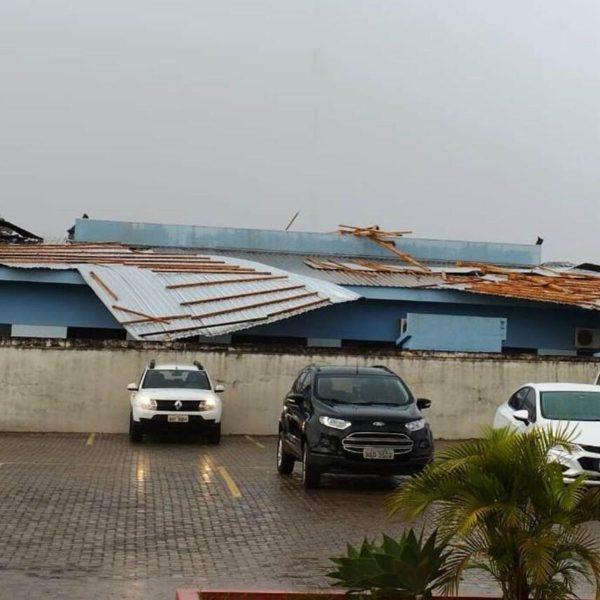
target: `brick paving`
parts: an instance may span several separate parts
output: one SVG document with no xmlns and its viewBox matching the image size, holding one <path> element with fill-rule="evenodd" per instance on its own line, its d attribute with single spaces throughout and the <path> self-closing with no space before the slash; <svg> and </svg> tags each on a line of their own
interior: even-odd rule
<svg viewBox="0 0 600 600">
<path fill-rule="evenodd" d="M 99 435 L 88 445 L 88 435 L 46 434 L 0 434 L 0 599 L 87 599 L 160 600 L 173 599 L 176 587 L 314 588 L 327 586 L 328 557 L 342 552 L 346 541 L 359 542 L 363 536 L 374 537 L 383 531 L 397 535 L 407 524 L 386 518 L 382 504 L 397 482 L 390 478 L 323 478 L 323 488 L 305 493 L 296 474 L 284 479 L 274 469 L 275 439 L 259 439 L 260 446 L 244 437 L 224 438 L 220 446 L 211 446 L 192 440 L 155 440 L 133 447 L 125 435 Z M 484 579 L 471 574 L 464 584 L 465 592 L 491 594 L 495 589 Z M 242 494 L 234 498 L 220 471 L 224 466 Z"/>
</svg>

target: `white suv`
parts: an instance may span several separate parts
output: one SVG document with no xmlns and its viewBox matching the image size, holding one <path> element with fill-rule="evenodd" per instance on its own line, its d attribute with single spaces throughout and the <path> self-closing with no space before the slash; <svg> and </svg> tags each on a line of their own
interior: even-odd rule
<svg viewBox="0 0 600 600">
<path fill-rule="evenodd" d="M 208 375 L 200 363 L 196 361 L 191 365 L 181 365 L 173 364 L 157 365 L 152 360 L 142 373 L 139 383 L 130 383 L 127 389 L 131 391 L 130 402 L 129 438 L 133 442 L 141 442 L 144 432 L 179 429 L 194 430 L 206 436 L 210 444 L 218 444 L 220 440 L 222 405 L 218 393 L 224 391 L 224 387 L 220 385 L 213 386 Z"/>
</svg>

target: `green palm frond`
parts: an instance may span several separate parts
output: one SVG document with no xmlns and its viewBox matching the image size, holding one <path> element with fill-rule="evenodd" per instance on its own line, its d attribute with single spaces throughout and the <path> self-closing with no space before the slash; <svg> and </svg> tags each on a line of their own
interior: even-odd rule
<svg viewBox="0 0 600 600">
<path fill-rule="evenodd" d="M 569 448 L 574 435 L 573 430 L 566 427 L 558 430 L 535 429 L 525 434 L 515 433 L 506 429 L 488 430 L 482 439 L 468 441 L 442 451 L 419 476 L 401 485 L 386 502 L 387 511 L 411 518 L 428 511 L 441 534 L 453 540 L 453 552 L 447 563 L 449 574 L 447 590 L 456 590 L 463 570 L 474 566 L 486 570 L 500 583 L 506 598 L 524 597 L 529 594 L 537 598 L 566 598 L 573 594 L 574 582 L 582 577 L 590 577 L 600 589 L 600 565 L 599 552 L 595 542 L 581 525 L 592 520 L 600 520 L 600 489 L 587 490 L 581 477 L 568 485 L 563 482 L 561 465 L 548 459 L 549 450 L 557 446 Z"/>
</svg>

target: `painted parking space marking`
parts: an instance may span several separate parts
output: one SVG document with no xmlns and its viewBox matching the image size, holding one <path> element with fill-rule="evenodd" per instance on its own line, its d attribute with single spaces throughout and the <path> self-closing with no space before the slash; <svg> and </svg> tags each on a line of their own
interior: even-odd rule
<svg viewBox="0 0 600 600">
<path fill-rule="evenodd" d="M 219 473 L 227 486 L 233 498 L 239 498 L 242 496 L 241 492 L 233 479 L 225 467 L 220 466 L 218 469 Z"/>
<path fill-rule="evenodd" d="M 245 437 L 246 439 L 260 448 L 264 449 L 265 447 L 263 444 L 257 441 L 252 437 L 249 435 L 245 435 Z"/>
<path fill-rule="evenodd" d="M 87 439 L 86 444 L 86 446 L 90 446 L 93 445 L 95 438 L 96 434 L 95 433 L 91 433 Z"/>
</svg>

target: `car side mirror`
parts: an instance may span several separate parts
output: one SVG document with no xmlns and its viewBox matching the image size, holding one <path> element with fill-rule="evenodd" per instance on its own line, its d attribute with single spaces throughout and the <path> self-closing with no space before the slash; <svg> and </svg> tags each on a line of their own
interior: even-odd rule
<svg viewBox="0 0 600 600">
<path fill-rule="evenodd" d="M 513 417 L 517 420 L 526 423 L 524 424 L 529 424 L 530 420 L 530 416 L 528 410 L 524 409 L 520 409 L 513 412 Z"/>
<path fill-rule="evenodd" d="M 418 398 L 416 401 L 417 408 L 420 410 L 426 409 L 430 407 L 431 405 L 431 400 L 424 398 Z"/>
<path fill-rule="evenodd" d="M 224 392 L 225 388 L 224 389 L 224 385 L 220 384 L 218 384 L 214 387 L 214 391 L 217 393 L 219 393 Z"/>
<path fill-rule="evenodd" d="M 304 402 L 304 395 L 300 393 L 291 393 L 287 395 L 286 401 L 291 404 L 298 405 Z"/>
<path fill-rule="evenodd" d="M 127 390 L 132 391 L 138 391 L 139 388 L 137 383 L 131 383 L 127 385 Z"/>
</svg>

